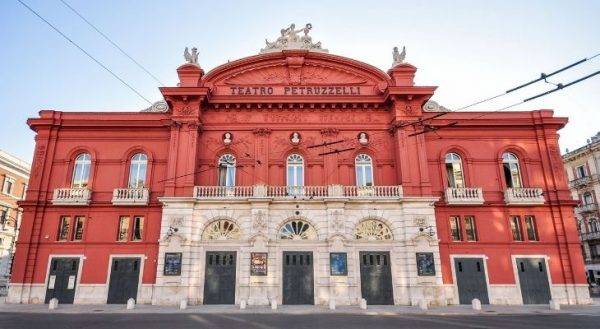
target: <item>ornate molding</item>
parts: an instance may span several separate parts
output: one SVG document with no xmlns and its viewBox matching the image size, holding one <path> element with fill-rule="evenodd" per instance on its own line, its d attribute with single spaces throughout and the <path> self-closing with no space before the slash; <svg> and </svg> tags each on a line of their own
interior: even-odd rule
<svg viewBox="0 0 600 329">
<path fill-rule="evenodd" d="M 329 137 L 334 137 L 338 135 L 339 133 L 339 129 L 335 128 L 328 127 L 328 128 L 321 129 L 320 133 L 324 136 Z"/>
<path fill-rule="evenodd" d="M 252 132 L 253 134 L 259 136 L 267 136 L 272 133 L 272 130 L 269 128 L 256 128 L 252 130 Z"/>
</svg>

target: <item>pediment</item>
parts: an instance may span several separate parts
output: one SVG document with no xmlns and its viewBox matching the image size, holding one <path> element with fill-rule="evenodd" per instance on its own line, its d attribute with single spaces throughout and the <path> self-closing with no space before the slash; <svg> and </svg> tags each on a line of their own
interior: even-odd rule
<svg viewBox="0 0 600 329">
<path fill-rule="evenodd" d="M 368 83 L 368 79 L 360 75 L 337 68 L 311 64 L 303 65 L 300 69 L 299 80 L 295 81 L 293 75 L 287 65 L 281 64 L 282 65 L 253 68 L 237 73 L 223 80 L 223 84 L 228 85 L 333 85 L 359 85 Z"/>
</svg>

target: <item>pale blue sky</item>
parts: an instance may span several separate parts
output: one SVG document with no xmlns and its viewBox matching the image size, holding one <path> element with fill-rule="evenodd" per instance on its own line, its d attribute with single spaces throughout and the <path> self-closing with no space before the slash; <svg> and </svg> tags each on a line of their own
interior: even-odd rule
<svg viewBox="0 0 600 329">
<path fill-rule="evenodd" d="M 281 28 L 294 22 L 298 25 L 313 23 L 311 35 L 333 54 L 350 57 L 387 70 L 391 63 L 391 47 L 407 45 L 407 61 L 419 68 L 416 80 L 418 84 L 439 86 L 433 99 L 450 108 L 455 108 L 498 93 L 580 59 L 600 52 L 600 1 L 292 1 L 96 1 L 67 0 L 70 4 L 107 34 L 167 85 L 176 84 L 176 67 L 183 62 L 182 51 L 185 46 L 198 46 L 200 64 L 207 71 L 227 61 L 256 54 L 266 38 L 275 39 Z M 75 111 L 131 111 L 147 107 L 146 103 L 116 80 L 14 0 L 0 1 L 0 45 L 0 108 L 3 123 L 0 132 L 0 148 L 31 162 L 34 135 L 25 124 L 26 118 L 36 116 L 40 109 Z M 58 0 L 23 0 L 151 100 L 160 99 L 157 83 L 122 55 Z M 561 132 L 561 148 L 575 149 L 600 129 L 600 75 L 577 85 L 524 105 L 517 109 L 554 109 L 558 115 L 569 117 L 570 123 Z M 552 87 L 539 84 L 520 93 L 478 106 L 478 110 L 495 110 Z M 552 78 L 555 82 L 567 82 L 600 69 L 600 56 L 568 72 Z"/>
</svg>

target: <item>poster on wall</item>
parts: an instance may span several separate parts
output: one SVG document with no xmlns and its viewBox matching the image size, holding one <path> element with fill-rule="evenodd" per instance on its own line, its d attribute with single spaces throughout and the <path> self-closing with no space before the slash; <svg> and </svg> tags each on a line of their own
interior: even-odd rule
<svg viewBox="0 0 600 329">
<path fill-rule="evenodd" d="M 343 276 L 347 275 L 347 253 L 330 253 L 330 275 L 335 276 Z"/>
<path fill-rule="evenodd" d="M 435 265 L 434 260 L 433 253 L 429 252 L 425 252 L 423 253 L 416 253 L 416 259 L 418 274 L 420 276 L 435 276 Z"/>
<path fill-rule="evenodd" d="M 163 272 L 165 276 L 174 276 L 181 275 L 182 255 L 182 253 L 165 253 L 164 271 Z"/>
<path fill-rule="evenodd" d="M 254 276 L 266 276 L 267 274 L 267 258 L 268 254 L 266 253 L 257 253 L 253 252 L 252 254 L 251 252 L 251 275 Z"/>
</svg>

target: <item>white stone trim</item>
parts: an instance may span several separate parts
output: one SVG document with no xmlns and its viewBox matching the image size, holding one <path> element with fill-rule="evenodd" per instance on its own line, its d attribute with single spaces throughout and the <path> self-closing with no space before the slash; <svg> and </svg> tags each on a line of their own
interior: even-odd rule
<svg viewBox="0 0 600 329">
<path fill-rule="evenodd" d="M 460 304 L 459 297 L 459 292 L 457 282 L 456 270 L 455 265 L 455 258 L 482 258 L 483 262 L 485 274 L 486 287 L 490 304 L 492 304 L 493 299 L 492 292 L 489 280 L 489 275 L 487 262 L 489 258 L 486 254 L 450 254 L 450 260 L 452 273 L 453 287 L 453 291 L 454 299 L 453 304 Z"/>
<path fill-rule="evenodd" d="M 112 270 L 112 264 L 114 259 L 119 258 L 140 258 L 140 268 L 138 282 L 138 287 L 136 297 L 136 303 L 139 303 L 140 299 L 141 292 L 142 286 L 142 281 L 144 270 L 145 261 L 148 257 L 144 254 L 110 254 L 109 257 L 108 267 L 105 288 L 106 292 L 105 293 L 104 303 L 107 303 L 109 290 L 110 278 Z"/>
<path fill-rule="evenodd" d="M 552 279 L 550 271 L 549 262 L 550 257 L 548 255 L 540 254 L 533 255 L 531 254 L 523 255 L 515 254 L 511 254 L 511 258 L 513 273 L 515 281 L 516 289 L 518 293 L 518 297 L 520 304 L 524 304 L 522 294 L 516 261 L 517 258 L 540 258 L 544 259 L 548 281 L 550 293 L 550 299 L 552 299 L 554 295 L 552 290 L 553 286 Z"/>
</svg>

